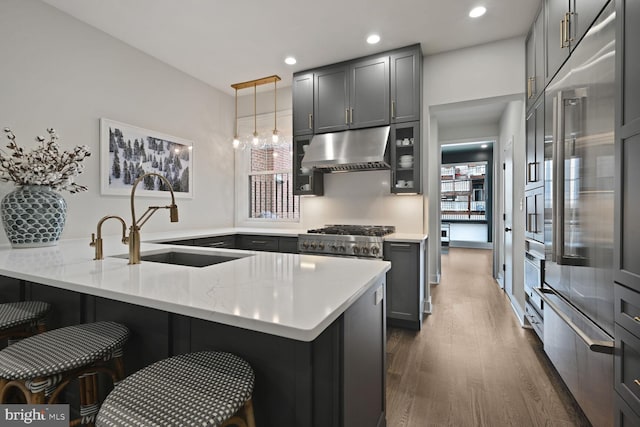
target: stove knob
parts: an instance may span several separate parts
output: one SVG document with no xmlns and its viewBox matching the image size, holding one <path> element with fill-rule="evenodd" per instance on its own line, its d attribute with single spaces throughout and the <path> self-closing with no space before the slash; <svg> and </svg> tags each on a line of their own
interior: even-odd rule
<svg viewBox="0 0 640 427">
<path fill-rule="evenodd" d="M 305 240 L 302 244 L 303 248 L 306 249 L 309 247 L 309 243 L 306 241 Z"/>
<path fill-rule="evenodd" d="M 346 247 L 344 245 L 340 245 L 339 247 L 338 245 L 338 250 L 343 253 L 346 252 Z"/>
<path fill-rule="evenodd" d="M 371 253 L 374 255 L 378 255 L 380 251 L 380 248 L 377 246 L 372 246 L 371 249 Z"/>
<path fill-rule="evenodd" d="M 337 252 L 337 246 L 335 244 L 331 244 L 329 247 L 330 250 L 335 252 L 336 250 Z"/>
<path fill-rule="evenodd" d="M 369 248 L 367 247 L 363 247 L 362 249 L 362 253 L 366 255 L 370 254 L 369 253 Z"/>
<path fill-rule="evenodd" d="M 357 246 L 353 246 L 353 253 L 357 255 L 358 254 L 360 253 L 360 248 Z"/>
<path fill-rule="evenodd" d="M 318 250 L 322 251 L 322 249 L 323 251 L 325 247 L 324 243 L 320 242 L 318 244 Z"/>
<path fill-rule="evenodd" d="M 316 242 L 311 242 L 310 246 L 312 250 L 315 250 L 317 245 Z"/>
</svg>

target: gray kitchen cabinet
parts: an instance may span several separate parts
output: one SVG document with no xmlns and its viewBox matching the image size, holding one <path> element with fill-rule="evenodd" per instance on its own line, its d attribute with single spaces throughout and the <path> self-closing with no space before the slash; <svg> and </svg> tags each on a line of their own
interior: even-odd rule
<svg viewBox="0 0 640 427">
<path fill-rule="evenodd" d="M 303 168 L 301 164 L 308 146 L 311 140 L 311 135 L 294 137 L 293 144 L 293 195 L 310 195 L 321 196 L 324 194 L 323 175 L 320 171 L 314 168 Z"/>
<path fill-rule="evenodd" d="M 284 253 L 298 253 L 298 241 L 297 237 L 279 237 L 278 246 L 279 244 L 279 252 Z"/>
<path fill-rule="evenodd" d="M 349 128 L 348 118 L 349 102 L 349 66 L 346 64 L 339 65 L 326 68 L 314 72 L 314 133 L 320 133 L 341 131 Z"/>
<path fill-rule="evenodd" d="M 385 242 L 383 247 L 384 259 L 391 262 L 392 266 L 387 273 L 387 323 L 392 326 L 404 327 L 416 330 L 421 330 L 423 315 L 425 242 L 418 243 L 412 242 Z"/>
<path fill-rule="evenodd" d="M 279 249 L 279 238 L 276 236 L 252 235 L 239 235 L 237 239 L 238 243 L 238 248 L 243 250 L 266 251 L 270 251 L 277 252 Z"/>
<path fill-rule="evenodd" d="M 389 124 L 389 56 L 382 56 L 340 64 L 319 70 L 314 73 L 314 133 L 332 132 L 350 129 L 379 126 Z"/>
<path fill-rule="evenodd" d="M 616 67 L 617 95 L 615 172 L 614 271 L 615 327 L 614 331 L 616 347 L 615 358 L 615 425 L 620 427 L 640 425 L 640 387 L 637 382 L 640 377 L 640 267 L 637 256 L 640 252 L 640 228 L 637 224 L 640 216 L 640 192 L 637 188 L 640 178 L 640 88 L 640 52 L 635 45 L 640 38 L 640 3 L 636 0 L 616 0 Z"/>
<path fill-rule="evenodd" d="M 525 146 L 526 158 L 525 181 L 525 190 L 530 190 L 544 186 L 544 137 L 545 127 L 544 118 L 545 120 L 544 109 L 545 105 L 544 101 L 544 97 L 539 97 L 533 109 L 529 111 L 526 117 L 526 133 Z"/>
<path fill-rule="evenodd" d="M 553 77 L 568 57 L 570 53 L 580 41 L 595 19 L 608 2 L 607 0 L 545 0 L 546 32 L 546 42 L 547 58 L 545 70 L 545 83 L 549 83 Z"/>
<path fill-rule="evenodd" d="M 397 194 L 410 193 L 422 194 L 421 165 L 421 153 L 420 122 L 411 122 L 407 123 L 402 123 L 391 126 L 389 141 L 391 168 L 391 193 Z"/>
<path fill-rule="evenodd" d="M 293 76 L 292 87 L 293 111 L 293 136 L 313 134 L 313 124 L 314 92 L 313 88 L 314 78 L 313 73 L 309 72 Z"/>
<path fill-rule="evenodd" d="M 421 85 L 422 77 L 422 53 L 420 45 L 416 45 L 391 54 L 390 59 L 390 71 L 391 87 L 390 91 L 391 103 L 391 123 L 398 123 L 420 121 L 421 117 L 421 99 L 422 89 Z"/>
<path fill-rule="evenodd" d="M 172 241 L 162 242 L 162 243 L 175 245 L 194 246 L 203 247 L 232 249 L 236 248 L 236 235 L 226 235 L 224 236 L 219 236 L 199 238 L 189 239 L 184 239 Z"/>
<path fill-rule="evenodd" d="M 543 243 L 544 241 L 544 187 L 538 187 L 538 188 L 531 190 L 525 192 L 525 237 Z"/>
<path fill-rule="evenodd" d="M 545 59 L 544 50 L 544 8 L 541 8 L 528 35 L 525 43 L 526 51 L 525 59 L 526 63 L 526 87 L 525 92 L 527 96 L 527 110 L 532 107 L 538 98 L 544 91 L 544 63 Z"/>
</svg>

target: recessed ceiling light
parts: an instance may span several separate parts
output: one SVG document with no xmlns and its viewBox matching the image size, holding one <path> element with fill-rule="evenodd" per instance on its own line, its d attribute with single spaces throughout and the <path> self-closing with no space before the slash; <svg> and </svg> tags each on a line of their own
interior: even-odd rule
<svg viewBox="0 0 640 427">
<path fill-rule="evenodd" d="M 485 14 L 486 12 L 486 8 L 482 6 L 479 6 L 474 8 L 469 12 L 469 16 L 473 18 L 476 18 L 481 16 Z"/>
<path fill-rule="evenodd" d="M 285 58 L 284 62 L 289 65 L 293 65 L 296 64 L 297 60 L 293 57 L 290 56 L 290 57 Z"/>
<path fill-rule="evenodd" d="M 367 37 L 367 43 L 371 44 L 375 44 L 379 42 L 380 40 L 380 36 L 376 34 L 372 34 Z"/>
<path fill-rule="evenodd" d="M 488 144 L 483 144 L 482 143 L 481 148 L 483 148 L 483 149 L 488 147 Z"/>
</svg>

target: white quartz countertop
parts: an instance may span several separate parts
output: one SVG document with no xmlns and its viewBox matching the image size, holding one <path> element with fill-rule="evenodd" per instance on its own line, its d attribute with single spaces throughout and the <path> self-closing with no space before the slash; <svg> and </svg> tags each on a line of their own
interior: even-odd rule
<svg viewBox="0 0 640 427">
<path fill-rule="evenodd" d="M 172 248 L 182 251 L 242 257 L 231 261 L 202 268 L 181 266 L 145 261 L 138 265 L 128 265 L 128 248 L 119 242 L 119 236 L 104 237 L 104 260 L 93 261 L 94 249 L 88 246 L 88 239 L 60 241 L 56 247 L 29 249 L 13 249 L 6 245 L 0 246 L 0 275 L 7 276 L 78 292 L 153 308 L 302 341 L 312 341 L 368 289 L 375 284 L 390 267 L 390 262 L 336 257 L 203 248 L 141 243 L 141 253 L 160 251 Z M 245 231 L 234 227 L 226 232 L 222 229 L 206 234 L 210 236 Z M 149 238 L 159 241 L 164 233 L 149 233 Z M 204 236 L 190 232 L 183 238 Z M 178 239 L 180 233 L 170 232 L 171 239 Z M 279 228 L 276 235 L 284 235 Z M 124 258 L 112 257 L 123 254 Z"/>
<path fill-rule="evenodd" d="M 397 242 L 406 242 L 419 243 L 425 240 L 427 240 L 428 236 L 427 234 L 402 233 L 401 233 L 394 233 L 384 237 L 384 241 Z"/>
</svg>

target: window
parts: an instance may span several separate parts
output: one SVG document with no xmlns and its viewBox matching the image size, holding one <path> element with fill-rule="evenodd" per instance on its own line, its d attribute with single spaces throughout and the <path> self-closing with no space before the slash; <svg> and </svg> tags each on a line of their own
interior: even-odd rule
<svg viewBox="0 0 640 427">
<path fill-rule="evenodd" d="M 251 148 L 251 172 L 249 176 L 249 218 L 256 218 L 280 220 L 285 219 L 297 220 L 299 216 L 299 197 L 293 195 L 293 176 L 291 172 L 292 162 L 292 147 L 290 141 L 288 145 L 275 148 Z"/>
<path fill-rule="evenodd" d="M 276 147 L 253 147 L 249 142 L 244 150 L 236 150 L 236 210 L 237 214 L 236 223 L 249 226 L 252 221 L 268 221 L 277 222 L 298 221 L 300 215 L 299 196 L 293 196 L 292 151 L 291 111 L 286 112 L 278 112 L 278 128 L 281 138 L 285 140 L 287 144 L 281 144 Z M 258 115 L 256 128 L 259 134 L 270 134 L 273 128 L 273 113 Z M 250 136 L 254 129 L 254 116 L 239 119 L 238 123 L 240 136 Z"/>
<path fill-rule="evenodd" d="M 443 165 L 441 169 L 441 220 L 470 220 L 481 221 L 486 220 L 486 193 L 485 182 L 487 162 Z"/>
</svg>

